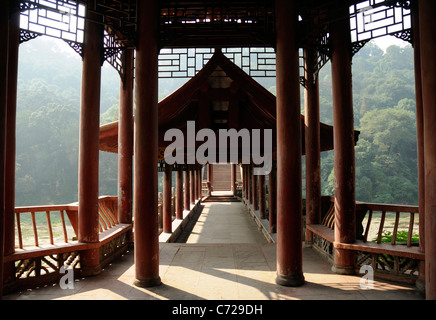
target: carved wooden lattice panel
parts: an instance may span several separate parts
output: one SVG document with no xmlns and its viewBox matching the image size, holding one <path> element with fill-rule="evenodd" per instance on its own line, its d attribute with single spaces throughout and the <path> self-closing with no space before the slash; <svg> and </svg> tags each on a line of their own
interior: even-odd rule
<svg viewBox="0 0 436 320">
<path fill-rule="evenodd" d="M 51 274 L 60 274 L 60 268 L 63 266 L 67 267 L 68 266 L 74 269 L 80 268 L 80 257 L 79 252 L 75 251 L 66 253 L 56 254 L 40 257 L 19 260 L 15 261 L 15 279 L 24 279 L 35 278 Z"/>
<path fill-rule="evenodd" d="M 214 49 L 210 48 L 166 48 L 161 50 L 159 57 L 159 78 L 181 78 L 194 76 L 208 61 L 213 55 Z M 273 48 L 224 48 L 221 49 L 225 56 L 238 66 L 251 77 L 276 77 L 275 66 L 276 62 L 275 53 Z"/>
<path fill-rule="evenodd" d="M 100 256 L 100 261 L 103 262 L 115 254 L 122 248 L 127 244 L 127 235 L 128 234 L 124 233 L 119 236 L 108 242 L 100 247 L 100 252 L 99 250 Z"/>
<path fill-rule="evenodd" d="M 313 244 L 322 252 L 328 256 L 328 257 L 333 258 L 333 244 L 327 240 L 314 233 L 313 236 Z"/>
<path fill-rule="evenodd" d="M 375 273 L 380 273 L 389 274 L 395 276 L 408 277 L 417 278 L 419 275 L 419 260 L 403 257 L 385 254 L 371 253 L 367 252 L 357 251 L 356 254 L 356 269 L 360 269 L 363 265 L 370 265 L 373 269 Z"/>
<path fill-rule="evenodd" d="M 46 35 L 65 40 L 66 42 L 83 43 L 85 23 L 85 6 L 78 1 L 64 0 L 29 0 L 27 1 L 21 1 L 20 6 L 21 15 L 20 18 L 20 28 L 26 33 L 41 35 Z"/>
<path fill-rule="evenodd" d="M 393 35 L 407 41 L 411 41 L 411 18 L 410 1 L 373 0 L 368 0 L 353 4 L 350 8 L 350 16 L 351 34 L 352 42 L 368 41 L 368 40 L 387 35 Z"/>
</svg>

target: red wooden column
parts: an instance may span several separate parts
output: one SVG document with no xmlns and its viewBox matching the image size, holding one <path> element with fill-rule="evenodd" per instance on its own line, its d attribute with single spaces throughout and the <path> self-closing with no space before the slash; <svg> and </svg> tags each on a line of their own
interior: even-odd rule
<svg viewBox="0 0 436 320">
<path fill-rule="evenodd" d="M 355 197 L 355 166 L 353 112 L 352 85 L 352 60 L 350 26 L 348 6 L 344 0 L 333 10 L 339 14 L 330 27 L 330 34 L 332 55 L 331 59 L 333 102 L 334 145 L 335 201 L 335 242 L 352 243 L 356 241 Z M 333 269 L 337 274 L 354 274 L 354 251 L 335 248 Z"/>
<path fill-rule="evenodd" d="M 183 207 L 184 209 L 183 202 L 183 171 L 181 165 L 177 165 L 176 178 L 176 219 L 183 219 Z"/>
<path fill-rule="evenodd" d="M 118 185 L 118 219 L 120 223 L 132 223 L 132 182 L 133 134 L 133 91 L 134 77 L 133 73 L 134 57 L 134 49 L 126 49 L 124 53 L 124 68 L 125 72 L 124 79 L 121 79 L 120 90 L 119 130 L 118 141 L 118 174 L 119 178 Z"/>
<path fill-rule="evenodd" d="M 7 100 L 8 66 L 8 50 L 9 28 L 9 0 L 1 2 L 0 7 L 0 33 L 4 35 L 4 42 L 0 50 L 0 299 L 2 298 L 3 292 L 3 281 L 4 257 L 5 213 L 5 170 L 6 148 L 6 126 Z"/>
<path fill-rule="evenodd" d="M 199 173 L 198 168 L 196 165 L 193 170 L 195 182 L 194 187 L 194 191 L 195 197 L 194 197 L 196 200 L 199 199 L 199 194 L 198 190 L 199 184 Z"/>
<path fill-rule="evenodd" d="M 195 165 L 191 170 L 192 187 L 191 192 L 192 190 L 191 198 L 192 196 L 191 201 L 192 199 L 194 204 L 197 197 L 197 171 Z"/>
<path fill-rule="evenodd" d="M 277 272 L 276 283 L 285 286 L 299 286 L 305 283 L 302 268 L 302 184 L 301 143 L 299 69 L 299 58 L 297 42 L 297 26 L 298 18 L 296 1 L 276 0 L 276 32 L 277 38 L 276 53 L 277 110 L 277 249 Z"/>
<path fill-rule="evenodd" d="M 277 185 L 276 176 L 276 169 L 274 165 L 269 175 L 269 179 L 268 184 L 269 182 L 268 193 L 269 191 L 268 199 L 269 215 L 269 232 L 272 233 L 276 233 L 276 199 L 277 201 L 276 194 L 277 190 L 276 189 Z"/>
<path fill-rule="evenodd" d="M 306 171 L 306 224 L 315 224 L 320 223 L 321 217 L 321 182 L 320 149 L 320 133 L 319 110 L 319 89 L 318 76 L 314 77 L 314 69 L 315 53 L 313 49 L 305 47 L 304 51 L 306 75 L 305 73 L 306 83 L 304 92 L 305 102 L 305 149 Z M 313 233 L 306 228 L 306 235 L 305 240 L 306 244 L 313 244 Z"/>
<path fill-rule="evenodd" d="M 79 202 L 78 215 L 78 238 L 79 242 L 90 243 L 99 243 L 98 187 L 99 145 L 100 94 L 101 72 L 103 45 L 103 26 L 93 21 L 100 18 L 88 10 L 88 15 L 90 19 L 86 21 L 83 50 L 81 100 L 80 125 L 79 150 L 79 174 L 78 197 Z M 93 249 L 85 251 L 81 255 L 81 262 L 82 268 L 86 274 L 91 275 L 101 273 L 101 268 L 99 264 L 99 249 Z M 94 4 L 92 0 L 87 6 L 93 8 Z"/>
<path fill-rule="evenodd" d="M 208 173 L 209 181 L 208 179 L 211 188 L 212 188 L 213 191 L 213 164 L 208 164 Z"/>
<path fill-rule="evenodd" d="M 236 195 L 236 168 L 237 170 L 236 164 L 231 164 L 231 190 L 233 195 Z"/>
<path fill-rule="evenodd" d="M 421 252 L 425 252 L 425 168 L 424 155 L 423 118 L 422 86 L 421 75 L 420 37 L 419 24 L 419 17 L 418 8 L 414 6 L 412 9 L 412 25 L 414 46 L 414 60 L 415 82 L 416 119 L 417 135 L 417 148 L 418 170 L 418 193 L 419 215 L 419 248 Z M 416 282 L 416 286 L 422 291 L 425 291 L 425 261 L 419 261 L 419 277 Z"/>
<path fill-rule="evenodd" d="M 431 300 L 436 300 L 436 204 L 436 94 L 435 90 L 436 86 L 436 21 L 434 17 L 436 10 L 436 2 L 428 0 L 419 0 L 419 21 L 421 60 L 422 101 L 423 103 L 424 135 L 425 186 L 425 283 L 426 299 Z"/>
<path fill-rule="evenodd" d="M 251 171 L 252 192 L 252 206 L 253 210 L 258 210 L 259 202 L 258 196 L 259 192 L 258 187 L 258 176 L 256 175 L 254 175 L 254 166 L 252 166 Z"/>
<path fill-rule="evenodd" d="M 15 11 L 15 13 L 11 13 L 9 23 L 9 35 L 7 48 L 8 48 L 7 84 L 6 88 L 7 92 L 6 103 L 6 138 L 5 145 L 6 151 L 4 168 L 5 172 L 4 179 L 5 179 L 4 200 L 4 255 L 6 256 L 15 252 L 15 188 L 16 144 L 16 120 L 17 98 L 18 69 L 19 47 L 20 32 L 19 25 L 19 12 Z M 12 262 L 4 265 L 4 283 L 8 283 L 14 280 L 14 270 Z M 12 12 L 12 2 L 10 2 L 10 9 Z"/>
<path fill-rule="evenodd" d="M 258 187 L 259 211 L 259 215 L 260 219 L 265 219 L 266 215 L 266 209 L 265 186 L 265 176 L 263 175 L 259 175 L 258 178 Z"/>
<path fill-rule="evenodd" d="M 248 204 L 252 204 L 253 203 L 252 186 L 252 169 L 251 164 L 248 164 L 247 167 L 247 191 L 248 195 L 247 200 L 248 198 Z"/>
<path fill-rule="evenodd" d="M 186 164 L 184 170 L 184 209 L 190 211 L 190 178 L 189 169 Z"/>
<path fill-rule="evenodd" d="M 165 164 L 164 168 L 163 177 L 163 232 L 168 233 L 172 233 L 172 217 L 171 213 L 172 213 L 171 209 L 172 209 L 171 203 L 172 195 L 172 170 L 171 165 Z"/>
<path fill-rule="evenodd" d="M 201 199 L 202 197 L 202 166 L 199 166 L 198 169 L 198 181 L 197 185 L 198 191 L 198 198 Z"/>
<path fill-rule="evenodd" d="M 190 182 L 190 202 L 191 204 L 195 204 L 195 187 L 196 183 L 195 176 L 194 168 L 192 167 L 189 168 Z"/>
<path fill-rule="evenodd" d="M 242 169 L 242 199 L 245 200 L 246 198 L 246 182 L 245 169 L 245 165 L 241 165 Z"/>
<path fill-rule="evenodd" d="M 249 194 L 249 185 L 248 170 L 248 166 L 246 165 L 244 165 L 244 178 L 245 194 L 245 201 L 247 202 L 249 197 L 248 192 Z"/>
<path fill-rule="evenodd" d="M 136 104 L 134 142 L 134 184 L 135 250 L 135 267 L 136 275 L 135 286 L 148 287 L 159 285 L 161 281 L 159 274 L 158 210 L 158 174 L 157 170 L 158 152 L 158 37 L 158 5 L 156 0 L 150 1 L 137 1 L 137 7 L 138 16 L 136 61 L 135 76 L 135 98 Z"/>
</svg>

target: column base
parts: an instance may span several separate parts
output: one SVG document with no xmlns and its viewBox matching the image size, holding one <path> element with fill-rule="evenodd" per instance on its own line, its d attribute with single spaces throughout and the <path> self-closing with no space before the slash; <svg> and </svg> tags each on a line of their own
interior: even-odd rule
<svg viewBox="0 0 436 320">
<path fill-rule="evenodd" d="M 140 287 L 144 288 L 153 287 L 161 285 L 161 279 L 160 277 L 156 277 L 158 278 L 143 280 L 137 279 L 134 281 L 134 285 Z"/>
<path fill-rule="evenodd" d="M 303 248 L 312 248 L 313 246 L 313 242 L 305 241 L 303 243 Z"/>
<path fill-rule="evenodd" d="M 342 275 L 355 275 L 356 273 L 354 266 L 335 266 L 333 265 L 331 269 L 334 273 Z"/>
<path fill-rule="evenodd" d="M 101 274 L 103 270 L 100 265 L 96 265 L 98 266 L 88 266 L 82 267 L 80 271 L 80 275 L 85 277 L 94 276 Z"/>
<path fill-rule="evenodd" d="M 279 285 L 289 287 L 296 287 L 301 286 L 305 283 L 305 279 L 303 275 L 304 274 L 298 275 L 294 275 L 286 276 L 277 274 L 276 279 L 276 283 Z"/>
<path fill-rule="evenodd" d="M 425 295 L 426 290 L 425 287 L 425 280 L 420 278 L 419 277 L 416 281 L 415 286 L 418 292 L 424 295 Z"/>
<path fill-rule="evenodd" d="M 80 257 L 80 261 L 81 267 L 80 274 L 85 277 L 90 276 L 94 276 L 98 275 L 102 272 L 102 268 L 100 262 L 100 253 L 99 248 L 95 248 L 97 249 L 92 249 L 81 252 Z"/>
</svg>

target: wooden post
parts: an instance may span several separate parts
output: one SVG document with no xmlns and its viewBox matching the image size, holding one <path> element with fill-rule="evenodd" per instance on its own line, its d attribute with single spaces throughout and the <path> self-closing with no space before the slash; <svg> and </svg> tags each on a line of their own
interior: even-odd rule
<svg viewBox="0 0 436 320">
<path fill-rule="evenodd" d="M 172 170 L 171 165 L 165 164 L 163 175 L 163 233 L 172 233 L 172 218 L 171 211 L 172 205 L 171 207 L 172 189 Z"/>
<path fill-rule="evenodd" d="M 254 175 L 254 167 L 251 168 L 252 173 L 251 177 L 252 181 L 252 207 L 254 211 L 258 210 L 258 196 L 259 192 L 258 187 L 258 176 L 256 175 Z"/>
<path fill-rule="evenodd" d="M 231 164 L 231 190 L 233 195 L 236 195 L 236 164 Z"/>
<path fill-rule="evenodd" d="M 198 199 L 201 200 L 202 198 L 202 166 L 199 166 L 198 169 L 198 181 L 197 185 L 198 191 Z"/>
<path fill-rule="evenodd" d="M 212 192 L 213 190 L 213 180 L 214 182 L 213 175 L 213 164 L 210 164 L 210 187 Z"/>
<path fill-rule="evenodd" d="M 195 182 L 194 187 L 195 200 L 199 199 L 198 184 L 199 186 L 199 175 L 198 168 L 196 165 L 193 170 Z"/>
<path fill-rule="evenodd" d="M 12 2 L 9 2 L 10 17 L 9 18 L 9 31 L 8 44 L 5 46 L 8 50 L 7 65 L 7 84 L 4 89 L 6 89 L 6 130 L 4 176 L 4 240 L 4 255 L 6 256 L 15 252 L 15 186 L 16 132 L 16 119 L 17 97 L 19 46 L 20 32 L 19 23 L 20 19 L 20 15 L 18 11 L 12 12 Z M 4 283 L 8 283 L 13 281 L 15 276 L 13 262 L 4 264 L 3 279 Z"/>
<path fill-rule="evenodd" d="M 306 84 L 304 92 L 305 94 L 305 149 L 306 171 L 306 224 L 318 224 L 321 220 L 321 183 L 320 138 L 319 105 L 319 87 L 318 76 L 314 76 L 314 69 L 315 53 L 313 49 L 304 48 L 305 62 L 305 72 Z M 309 245 L 313 243 L 313 234 L 310 230 L 306 228 L 306 233 L 305 242 Z"/>
<path fill-rule="evenodd" d="M 333 102 L 334 146 L 335 199 L 335 242 L 352 243 L 356 240 L 355 195 L 355 167 L 353 110 L 352 87 L 352 60 L 350 26 L 348 7 L 344 0 L 337 6 L 343 10 L 334 9 L 339 15 L 330 26 L 330 34 L 332 55 L 331 59 Z M 354 250 L 335 249 L 333 270 L 340 274 L 354 274 Z"/>
<path fill-rule="evenodd" d="M 268 197 L 269 211 L 268 216 L 269 214 L 269 232 L 272 233 L 276 233 L 276 200 L 277 202 L 276 193 L 276 187 L 277 182 L 276 177 L 276 169 L 274 165 L 269 175 L 269 193 Z"/>
<path fill-rule="evenodd" d="M 158 151 L 158 21 L 159 12 L 157 0 L 137 2 L 138 21 L 137 30 L 137 43 L 135 77 L 136 84 L 135 97 L 136 102 L 134 144 L 134 204 L 135 230 L 134 234 L 135 240 L 135 264 L 136 278 L 135 285 L 143 287 L 149 287 L 162 284 L 159 274 L 158 206 L 158 175 L 157 171 Z"/>
<path fill-rule="evenodd" d="M 253 204 L 252 184 L 252 169 L 251 164 L 248 164 L 247 167 L 247 186 L 248 200 L 248 204 Z"/>
<path fill-rule="evenodd" d="M 298 21 L 297 6 L 296 1 L 276 0 L 276 34 L 277 38 L 276 51 L 277 114 L 277 272 L 276 283 L 285 286 L 299 286 L 305 283 L 302 269 L 302 169 L 301 160 L 302 148 L 301 143 L 299 69 L 299 55 L 297 43 L 297 25 Z"/>
<path fill-rule="evenodd" d="M 195 204 L 195 187 L 196 183 L 194 169 L 193 167 L 190 167 L 189 171 L 190 177 L 190 202 L 191 204 Z"/>
<path fill-rule="evenodd" d="M 176 219 L 183 219 L 183 171 L 181 165 L 178 165 L 176 173 Z"/>
<path fill-rule="evenodd" d="M 246 197 L 246 167 L 243 163 L 242 166 L 242 197 L 245 203 Z"/>
<path fill-rule="evenodd" d="M 133 73 L 134 57 L 134 49 L 125 49 L 124 54 L 124 62 L 125 78 L 120 80 L 120 102 L 119 119 L 118 152 L 118 174 L 119 178 L 118 185 L 118 219 L 120 223 L 132 224 L 132 205 L 133 201 L 132 196 L 132 178 L 133 174 L 132 170 L 133 144 L 133 87 L 134 77 Z"/>
<path fill-rule="evenodd" d="M 265 176 L 263 175 L 259 175 L 258 178 L 258 189 L 259 209 L 259 215 L 260 219 L 265 219 L 266 217 L 265 189 Z"/>
<path fill-rule="evenodd" d="M 95 21 L 100 17 L 88 11 L 89 20 L 86 20 L 83 54 L 82 75 L 79 150 L 79 174 L 78 197 L 79 202 L 78 215 L 78 238 L 79 242 L 90 243 L 99 243 L 98 185 L 99 149 L 100 94 L 101 72 L 103 45 L 103 26 Z M 92 249 L 81 252 L 81 261 L 82 271 L 87 275 L 93 275 L 101 272 L 99 257 L 99 249 Z M 93 1 L 87 5 L 93 8 Z"/>
<path fill-rule="evenodd" d="M 8 53 L 9 31 L 9 0 L 1 2 L 0 7 L 0 33 L 4 35 L 4 43 L 0 49 L 0 127 L 0 299 L 2 298 L 3 292 L 3 275 L 4 267 L 5 223 L 5 177 L 6 143 L 6 132 L 7 122 L 6 123 L 8 73 Z"/>
<path fill-rule="evenodd" d="M 436 120 L 436 76 L 435 72 L 436 68 L 436 63 L 435 59 L 436 53 L 436 21 L 434 17 L 436 10 L 436 2 L 425 0 L 419 0 L 419 23 L 421 60 L 421 75 L 422 89 L 424 145 L 425 179 L 425 282 L 426 300 L 436 300 L 436 234 L 435 230 L 436 226 Z"/>
<path fill-rule="evenodd" d="M 418 8 L 414 6 L 412 9 L 412 24 L 414 47 L 414 61 L 415 83 L 416 118 L 417 136 L 417 149 L 418 171 L 418 193 L 419 215 L 419 249 L 421 252 L 425 252 L 425 173 L 424 150 L 423 123 L 424 122 L 423 115 L 422 90 L 421 71 L 420 41 L 419 18 Z M 416 286 L 420 291 L 425 292 L 425 261 L 419 261 L 419 277 L 416 282 Z"/>
<path fill-rule="evenodd" d="M 190 211 L 190 180 L 189 167 L 188 169 L 185 165 L 184 174 L 184 209 Z"/>
</svg>

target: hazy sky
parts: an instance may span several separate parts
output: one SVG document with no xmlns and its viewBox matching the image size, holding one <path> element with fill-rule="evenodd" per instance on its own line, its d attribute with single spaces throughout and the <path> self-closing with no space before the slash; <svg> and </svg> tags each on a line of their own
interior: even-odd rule
<svg viewBox="0 0 436 320">
<path fill-rule="evenodd" d="M 409 43 L 393 36 L 385 36 L 383 37 L 382 37 L 374 39 L 375 43 L 384 51 L 386 50 L 386 48 L 392 45 L 396 45 L 402 47 L 407 46 Z"/>
</svg>

